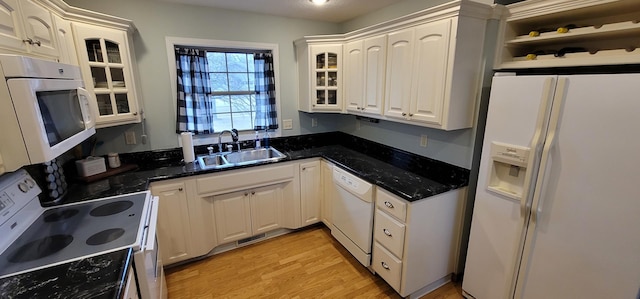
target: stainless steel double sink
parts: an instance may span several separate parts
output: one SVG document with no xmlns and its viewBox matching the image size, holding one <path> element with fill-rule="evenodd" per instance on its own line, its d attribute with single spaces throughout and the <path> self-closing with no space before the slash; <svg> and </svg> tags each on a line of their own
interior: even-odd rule
<svg viewBox="0 0 640 299">
<path fill-rule="evenodd" d="M 272 147 L 264 147 L 266 148 L 251 149 L 247 149 L 236 152 L 225 152 L 198 156 L 197 161 L 201 169 L 216 169 L 235 166 L 245 165 L 262 162 L 277 161 L 287 157 L 279 151 Z"/>
</svg>

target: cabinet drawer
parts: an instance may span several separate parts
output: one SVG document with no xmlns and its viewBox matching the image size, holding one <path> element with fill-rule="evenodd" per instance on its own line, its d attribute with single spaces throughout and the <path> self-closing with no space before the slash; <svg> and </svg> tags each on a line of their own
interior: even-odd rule
<svg viewBox="0 0 640 299">
<path fill-rule="evenodd" d="M 206 194 L 208 195 L 226 193 L 247 188 L 251 188 L 278 183 L 293 179 L 298 169 L 296 164 L 289 164 L 285 165 L 252 167 L 247 169 L 234 170 L 209 176 L 202 178 L 196 179 L 197 192 L 201 195 Z"/>
<path fill-rule="evenodd" d="M 403 256 L 405 225 L 395 220 L 390 216 L 378 209 L 376 209 L 374 231 L 374 239 L 377 241 L 396 256 L 401 258 Z"/>
<path fill-rule="evenodd" d="M 378 243 L 374 241 L 374 247 L 373 251 L 372 264 L 374 271 L 379 275 L 393 288 L 398 292 L 400 292 L 400 287 L 402 268 L 402 261 L 393 256 L 390 252 L 385 249 Z"/>
<path fill-rule="evenodd" d="M 377 188 L 376 205 L 379 209 L 384 211 L 397 218 L 404 222 L 406 219 L 406 210 L 407 204 L 403 201 L 382 188 Z"/>
</svg>

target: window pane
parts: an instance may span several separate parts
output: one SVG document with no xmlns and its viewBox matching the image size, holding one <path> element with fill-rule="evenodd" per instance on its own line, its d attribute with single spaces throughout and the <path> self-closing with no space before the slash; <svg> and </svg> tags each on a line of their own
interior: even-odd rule
<svg viewBox="0 0 640 299">
<path fill-rule="evenodd" d="M 216 92 L 225 91 L 229 91 L 228 83 L 227 78 L 227 74 L 225 73 L 212 73 L 210 77 L 212 91 Z"/>
<path fill-rule="evenodd" d="M 213 72 L 226 72 L 227 70 L 226 62 L 224 53 L 214 52 L 207 52 L 208 66 L 210 71 Z"/>
<path fill-rule="evenodd" d="M 243 53 L 227 53 L 227 59 L 228 71 L 231 72 L 247 72 L 247 55 Z"/>
<path fill-rule="evenodd" d="M 213 117 L 214 129 L 216 132 L 220 132 L 224 130 L 230 130 L 234 127 L 232 127 L 231 118 L 231 114 L 229 113 L 223 113 L 221 114 L 214 114 Z"/>
<path fill-rule="evenodd" d="M 248 91 L 249 89 L 248 74 L 246 73 L 229 73 L 229 90 L 234 91 Z"/>
<path fill-rule="evenodd" d="M 235 128 L 239 130 L 249 130 L 253 129 L 253 120 L 252 113 L 250 112 L 245 112 L 243 113 L 234 113 L 233 116 L 233 123 Z"/>
<path fill-rule="evenodd" d="M 231 96 L 231 100 L 232 112 L 246 112 L 251 111 L 253 106 L 249 95 L 233 95 L 235 96 Z"/>
<path fill-rule="evenodd" d="M 213 96 L 214 104 L 214 112 L 217 113 L 227 113 L 231 112 L 231 109 L 229 96 L 224 95 L 222 96 Z M 217 130 L 217 128 L 213 127 Z"/>
<path fill-rule="evenodd" d="M 255 73 L 250 73 L 248 74 L 249 78 L 249 87 L 251 91 L 255 91 L 256 90 L 255 79 Z"/>
<path fill-rule="evenodd" d="M 255 72 L 254 67 L 254 55 L 252 54 L 247 54 L 248 72 L 252 73 Z"/>
</svg>

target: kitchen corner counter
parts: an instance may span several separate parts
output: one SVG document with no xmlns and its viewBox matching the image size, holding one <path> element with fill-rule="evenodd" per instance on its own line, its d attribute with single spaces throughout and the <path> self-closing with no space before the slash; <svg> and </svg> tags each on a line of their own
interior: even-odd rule
<svg viewBox="0 0 640 299">
<path fill-rule="evenodd" d="M 149 182 L 220 172 L 269 164 L 319 157 L 323 158 L 367 181 L 383 188 L 408 201 L 415 201 L 468 185 L 469 170 L 439 161 L 420 156 L 339 132 L 326 133 L 271 139 L 271 145 L 286 155 L 286 158 L 277 162 L 269 162 L 218 169 L 201 170 L 197 163 L 181 163 L 182 153 L 180 149 L 140 153 L 121 154 L 121 159 L 126 162 L 135 163 L 141 166 L 139 170 L 121 174 L 91 184 L 71 186 L 66 203 L 106 197 L 140 191 L 147 190 Z M 196 147 L 196 154 L 204 154 L 207 150 L 203 147 Z M 254 144 L 244 144 L 243 148 L 251 148 Z"/>
<path fill-rule="evenodd" d="M 131 248 L 119 250 L 58 265 L 0 279 L 0 298 L 23 298 L 27 299 L 42 298 L 84 298 L 107 299 L 121 298 L 127 279 L 127 271 L 133 258 Z"/>
</svg>

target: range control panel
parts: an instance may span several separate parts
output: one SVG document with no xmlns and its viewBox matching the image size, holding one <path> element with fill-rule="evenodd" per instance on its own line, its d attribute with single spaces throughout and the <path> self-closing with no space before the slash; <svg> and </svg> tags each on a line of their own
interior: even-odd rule
<svg viewBox="0 0 640 299">
<path fill-rule="evenodd" d="M 26 171 L 21 170 L 11 173 L 6 173 L 0 177 L 0 226 L 4 224 L 7 220 L 15 214 L 41 193 L 41 189 L 39 187 Z"/>
</svg>

